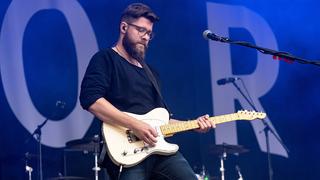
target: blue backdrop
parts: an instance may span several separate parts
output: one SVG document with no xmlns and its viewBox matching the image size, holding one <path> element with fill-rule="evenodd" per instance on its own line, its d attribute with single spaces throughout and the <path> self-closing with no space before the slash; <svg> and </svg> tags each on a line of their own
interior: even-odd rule
<svg viewBox="0 0 320 180">
<path fill-rule="evenodd" d="M 202 114 L 218 115 L 242 108 L 250 109 L 231 84 L 217 87 L 216 80 L 223 77 L 235 76 L 242 77 L 259 109 L 267 113 L 269 122 L 290 151 L 287 155 L 282 146 L 272 139 L 272 162 L 274 173 L 274 179 L 315 179 L 320 178 L 319 154 L 320 150 L 318 134 L 320 111 L 318 77 L 320 73 L 320 67 L 295 63 L 290 64 L 273 60 L 271 56 L 263 56 L 254 50 L 215 42 L 209 42 L 202 37 L 202 32 L 207 29 L 238 40 L 243 40 L 294 54 L 308 59 L 317 60 L 320 56 L 317 43 L 320 39 L 319 2 L 315 0 L 274 0 L 264 1 L 232 0 L 228 1 L 216 0 L 207 1 L 202 0 L 141 1 L 151 6 L 160 17 L 160 22 L 154 26 L 156 37 L 152 40 L 146 59 L 160 74 L 163 94 L 175 118 L 190 119 Z M 83 73 L 90 58 L 97 50 L 112 46 L 117 41 L 119 18 L 122 10 L 133 1 L 95 1 L 31 0 L 26 2 L 17 0 L 1 0 L 0 5 L 0 123 L 0 179 L 26 179 L 24 156 L 26 152 L 37 154 L 37 141 L 29 136 L 38 124 L 49 118 L 49 122 L 44 126 L 43 133 L 44 178 L 57 176 L 64 173 L 63 166 L 63 151 L 65 143 L 70 140 L 91 137 L 99 132 L 99 122 L 80 108 L 78 99 L 79 87 Z M 195 170 L 199 173 L 200 167 L 205 166 L 211 176 L 219 176 L 219 163 L 217 155 L 210 153 L 210 146 L 223 142 L 245 145 L 251 151 L 237 156 L 229 156 L 226 161 L 226 174 L 229 179 L 236 179 L 235 165 L 239 165 L 245 179 L 268 179 L 267 160 L 264 141 L 260 125 L 247 122 L 239 122 L 232 125 L 227 125 L 205 134 L 190 132 L 179 134 L 169 140 L 180 144 L 180 149 Z M 92 154 L 84 154 L 77 152 L 67 152 L 67 174 L 76 176 L 93 177 L 92 169 L 93 163 Z M 33 178 L 37 176 L 37 157 L 32 157 L 30 163 L 34 169 Z M 65 109 L 57 108 L 57 101 L 65 101 Z M 228 27 L 226 32 L 220 27 Z"/>
</svg>

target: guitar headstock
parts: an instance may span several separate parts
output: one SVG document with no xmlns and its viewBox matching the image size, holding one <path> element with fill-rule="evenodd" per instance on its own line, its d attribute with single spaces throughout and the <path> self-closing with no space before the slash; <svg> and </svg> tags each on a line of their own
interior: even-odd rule
<svg viewBox="0 0 320 180">
<path fill-rule="evenodd" d="M 239 119 L 248 120 L 260 119 L 264 119 L 266 117 L 266 113 L 253 111 L 243 110 L 241 110 L 237 112 L 237 114 L 239 117 Z"/>
</svg>

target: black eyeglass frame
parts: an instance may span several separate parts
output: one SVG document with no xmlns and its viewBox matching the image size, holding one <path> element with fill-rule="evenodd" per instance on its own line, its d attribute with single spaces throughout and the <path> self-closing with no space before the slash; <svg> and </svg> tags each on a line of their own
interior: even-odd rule
<svg viewBox="0 0 320 180">
<path fill-rule="evenodd" d="M 155 34 L 153 31 L 149 31 L 145 28 L 131 23 L 126 23 L 130 26 L 136 27 L 135 28 L 138 32 L 141 37 L 145 36 L 147 34 L 149 36 L 149 40 L 152 40 L 154 38 Z"/>
</svg>

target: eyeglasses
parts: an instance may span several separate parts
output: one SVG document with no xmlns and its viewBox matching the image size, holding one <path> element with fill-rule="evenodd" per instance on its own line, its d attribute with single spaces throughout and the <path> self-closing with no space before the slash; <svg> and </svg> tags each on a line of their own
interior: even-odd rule
<svg viewBox="0 0 320 180">
<path fill-rule="evenodd" d="M 149 31 L 145 28 L 134 24 L 128 23 L 127 24 L 132 26 L 137 30 L 139 35 L 142 37 L 146 35 L 146 33 L 149 37 L 149 40 L 153 39 L 153 38 L 155 34 L 153 33 L 155 32 Z"/>
</svg>

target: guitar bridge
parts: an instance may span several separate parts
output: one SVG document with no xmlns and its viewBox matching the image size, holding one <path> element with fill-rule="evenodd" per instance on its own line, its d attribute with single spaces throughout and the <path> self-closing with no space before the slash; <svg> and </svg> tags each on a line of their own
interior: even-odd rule
<svg viewBox="0 0 320 180">
<path fill-rule="evenodd" d="M 141 148 L 135 148 L 134 150 L 134 154 L 140 153 L 144 151 L 148 151 L 149 148 L 146 146 L 145 146 Z"/>
</svg>

